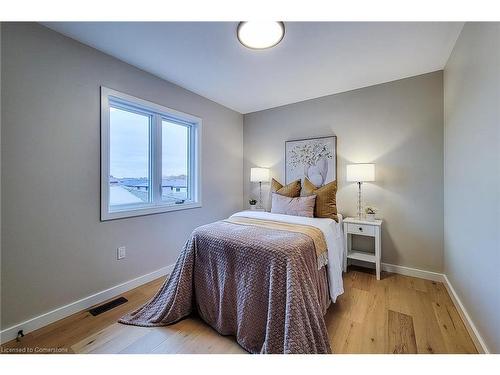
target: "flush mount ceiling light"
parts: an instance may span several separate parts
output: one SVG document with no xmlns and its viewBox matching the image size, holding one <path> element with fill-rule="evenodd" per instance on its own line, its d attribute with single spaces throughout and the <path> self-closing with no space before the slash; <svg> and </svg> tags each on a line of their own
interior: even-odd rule
<svg viewBox="0 0 500 375">
<path fill-rule="evenodd" d="M 239 22 L 237 29 L 237 37 L 241 44 L 248 48 L 255 49 L 266 49 L 277 45 L 283 39 L 285 32 L 285 27 L 283 22 L 278 22 L 271 21 L 267 22 Z"/>
</svg>

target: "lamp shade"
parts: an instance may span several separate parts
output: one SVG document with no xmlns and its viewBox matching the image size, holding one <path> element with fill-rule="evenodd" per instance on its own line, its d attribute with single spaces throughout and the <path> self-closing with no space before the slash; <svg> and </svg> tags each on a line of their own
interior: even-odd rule
<svg viewBox="0 0 500 375">
<path fill-rule="evenodd" d="M 375 181 L 375 164 L 348 164 L 347 167 L 347 181 L 354 182 L 360 182 Z"/>
<path fill-rule="evenodd" d="M 253 182 L 263 182 L 268 181 L 270 177 L 269 170 L 270 169 L 264 168 L 251 168 L 250 175 L 250 181 Z"/>
</svg>

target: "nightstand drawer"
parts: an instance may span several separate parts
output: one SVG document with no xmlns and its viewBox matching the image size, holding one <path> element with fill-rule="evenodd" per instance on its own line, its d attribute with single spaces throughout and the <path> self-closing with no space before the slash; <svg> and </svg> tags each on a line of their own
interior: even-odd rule
<svg viewBox="0 0 500 375">
<path fill-rule="evenodd" d="M 374 226 L 370 225 L 360 224 L 353 224 L 349 223 L 348 226 L 348 233 L 363 235 L 370 236 L 374 236 L 375 234 L 375 230 Z"/>
</svg>

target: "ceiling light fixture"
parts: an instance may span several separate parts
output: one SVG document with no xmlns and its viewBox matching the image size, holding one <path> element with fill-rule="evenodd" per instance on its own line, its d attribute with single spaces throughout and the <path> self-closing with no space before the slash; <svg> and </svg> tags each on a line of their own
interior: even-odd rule
<svg viewBox="0 0 500 375">
<path fill-rule="evenodd" d="M 239 22 L 237 29 L 237 37 L 241 44 L 248 48 L 255 49 L 265 49 L 273 47 L 280 43 L 284 36 L 285 32 L 285 27 L 283 22 L 268 21 L 270 22 Z"/>
</svg>

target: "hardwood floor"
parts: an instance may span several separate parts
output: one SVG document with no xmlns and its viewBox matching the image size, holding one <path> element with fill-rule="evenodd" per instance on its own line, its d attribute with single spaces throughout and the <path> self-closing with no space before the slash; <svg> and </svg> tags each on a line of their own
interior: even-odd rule
<svg viewBox="0 0 500 375">
<path fill-rule="evenodd" d="M 344 277 L 345 292 L 336 303 L 331 305 L 325 318 L 333 351 L 339 353 L 477 353 L 473 343 L 443 284 L 426 280 L 394 274 L 383 273 L 379 282 L 371 271 L 351 267 Z M 118 318 L 146 302 L 161 285 L 164 279 L 159 279 L 123 294 L 130 301 L 95 317 L 84 311 L 73 315 L 26 335 L 20 342 L 12 341 L 3 345 L 2 352 L 115 353 L 246 353 L 232 338 L 222 336 L 198 318 L 188 318 L 168 327 L 143 328 L 123 325 L 116 322 Z"/>
</svg>

